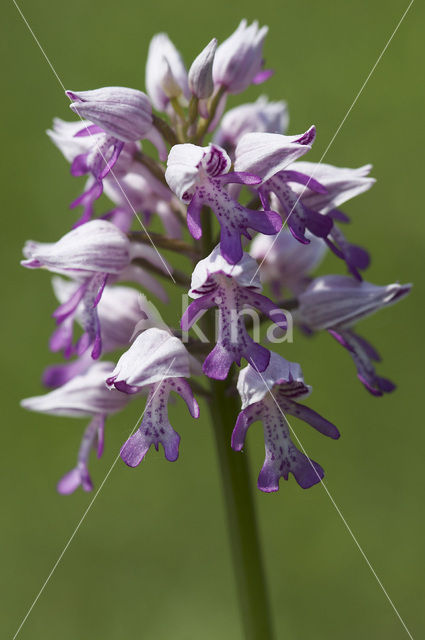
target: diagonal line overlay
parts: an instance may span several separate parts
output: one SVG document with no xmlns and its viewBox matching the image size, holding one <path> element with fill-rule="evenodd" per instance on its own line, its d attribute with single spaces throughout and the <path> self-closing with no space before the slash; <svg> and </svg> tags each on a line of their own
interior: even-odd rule
<svg viewBox="0 0 425 640">
<path fill-rule="evenodd" d="M 414 0 L 411 0 L 409 4 L 403 13 L 397 24 L 367 76 L 361 87 L 337 128 L 311 175 L 298 196 L 283 224 L 281 228 L 274 238 L 272 243 L 261 260 L 251 280 L 251 283 L 256 276 L 274 245 L 277 239 L 284 228 L 309 184 L 316 174 L 318 167 L 322 162 L 354 107 L 367 84 L 402 23 L 414 2 Z"/>
<path fill-rule="evenodd" d="M 57 559 L 38 593 L 20 624 L 12 639 L 15 640 L 39 599 L 62 559 L 96 500 L 107 480 L 120 458 L 120 454 L 118 454 L 109 469 L 100 485 L 83 514 L 81 518 Z M 132 436 L 143 417 L 146 411 L 152 402 L 156 395 L 160 385 L 158 385 L 153 394 L 150 401 L 147 401 L 143 411 L 129 434 L 127 439 Z M 160 381 L 161 382 L 165 379 L 175 360 L 174 357 Z"/>
</svg>

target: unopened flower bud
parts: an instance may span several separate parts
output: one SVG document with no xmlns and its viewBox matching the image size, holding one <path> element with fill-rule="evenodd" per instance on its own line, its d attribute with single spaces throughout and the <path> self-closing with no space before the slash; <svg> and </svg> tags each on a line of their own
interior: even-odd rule
<svg viewBox="0 0 425 640">
<path fill-rule="evenodd" d="M 204 99 L 208 98 L 212 95 L 214 88 L 212 73 L 213 62 L 217 46 L 217 39 L 213 38 L 210 42 L 197 57 L 192 64 L 188 74 L 189 87 L 193 95 L 200 99 Z"/>
</svg>

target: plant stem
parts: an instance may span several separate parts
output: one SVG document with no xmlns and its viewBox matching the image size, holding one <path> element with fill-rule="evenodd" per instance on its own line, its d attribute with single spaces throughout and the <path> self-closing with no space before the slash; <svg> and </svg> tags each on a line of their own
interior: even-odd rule
<svg viewBox="0 0 425 640">
<path fill-rule="evenodd" d="M 260 542 L 250 478 L 249 466 L 246 452 L 238 453 L 231 450 L 231 434 L 235 424 L 239 409 L 230 373 L 227 381 L 210 380 L 211 398 L 208 404 L 211 415 L 221 474 L 234 570 L 236 581 L 245 640 L 273 640 L 273 633 Z M 212 212 L 204 207 L 202 212 L 203 252 L 206 256 L 213 248 L 211 216 Z M 203 316 L 203 328 L 211 344 L 215 344 L 215 319 L 211 311 Z"/>
<path fill-rule="evenodd" d="M 231 432 L 234 426 L 238 411 L 236 399 L 227 395 L 225 382 L 211 381 L 212 397 L 209 406 L 212 418 L 222 480 L 233 562 L 242 619 L 246 640 L 272 640 L 273 633 L 266 586 L 254 503 L 252 494 L 248 461 L 246 453 L 237 453 L 232 450 L 230 444 Z"/>
</svg>

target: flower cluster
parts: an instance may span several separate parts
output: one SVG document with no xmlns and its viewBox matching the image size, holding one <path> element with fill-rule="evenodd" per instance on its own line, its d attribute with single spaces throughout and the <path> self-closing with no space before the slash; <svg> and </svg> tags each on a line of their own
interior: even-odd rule
<svg viewBox="0 0 425 640">
<path fill-rule="evenodd" d="M 65 494 L 94 487 L 87 467 L 92 447 L 102 456 L 106 418 L 132 402 L 146 402 L 140 423 L 121 448 L 121 458 L 130 468 L 139 465 L 151 447 L 161 444 L 168 461 L 178 459 L 180 437 L 167 416 L 171 392 L 183 398 L 193 419 L 199 417 L 199 407 L 192 391 L 212 401 L 208 385 L 227 384 L 229 396 L 240 394 L 241 406 L 229 445 L 240 452 L 250 425 L 259 420 L 264 428 L 265 460 L 258 479 L 258 488 L 265 492 L 278 491 L 280 478 L 292 473 L 300 487 L 307 488 L 323 479 L 323 468 L 304 454 L 286 418 L 294 415 L 333 440 L 340 436 L 336 426 L 297 400 L 310 394 L 299 364 L 290 362 L 251 334 L 253 313 L 263 322 L 272 322 L 281 336 L 293 321 L 303 334 L 325 330 L 349 352 L 362 385 L 376 397 L 395 389 L 393 383 L 376 373 L 377 351 L 353 328 L 360 319 L 406 296 L 411 285 L 376 286 L 363 280 L 361 272 L 370 264 L 367 250 L 351 243 L 339 226 L 349 221 L 339 206 L 372 187 L 371 166 L 343 168 L 303 160 L 314 144 L 316 133 L 314 125 L 297 134 L 287 134 L 289 120 L 286 102 L 271 102 L 264 96 L 226 111 L 228 97 L 267 80 L 273 72 L 264 68 L 263 45 L 268 28 L 242 21 L 234 33 L 221 44 L 212 38 L 187 71 L 181 55 L 165 33 L 157 34 L 150 43 L 146 68 L 146 92 L 122 86 L 66 92 L 78 120 L 68 122 L 56 119 L 48 135 L 69 163 L 72 176 L 86 176 L 85 186 L 70 207 L 80 209 L 80 218 L 57 242 L 26 242 L 22 265 L 31 269 L 41 268 L 55 274 L 52 283 L 59 305 L 52 315 L 57 325 L 50 339 L 50 351 L 62 353 L 66 361 L 48 366 L 42 377 L 48 393 L 22 401 L 24 408 L 48 414 L 91 418 L 83 434 L 76 466 L 59 481 L 58 490 Z M 166 325 L 144 292 L 167 303 L 166 279 L 174 281 L 192 300 L 173 327 Z M 348 274 L 311 277 L 329 249 L 341 260 Z M 162 253 L 177 253 L 189 261 L 188 273 L 177 269 Z M 119 349 L 124 351 L 116 364 L 100 358 Z M 153 144 L 151 156 L 142 147 L 144 139 Z M 101 214 L 97 210 L 107 198 L 110 204 Z"/>
</svg>

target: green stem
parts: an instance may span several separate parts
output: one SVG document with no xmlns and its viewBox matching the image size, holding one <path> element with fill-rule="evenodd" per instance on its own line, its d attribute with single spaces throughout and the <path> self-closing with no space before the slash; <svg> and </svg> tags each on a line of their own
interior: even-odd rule
<svg viewBox="0 0 425 640">
<path fill-rule="evenodd" d="M 211 380 L 211 398 L 208 404 L 211 415 L 221 474 L 234 570 L 236 581 L 245 640 L 273 640 L 273 632 L 262 558 L 254 501 L 252 494 L 248 460 L 246 452 L 240 453 L 234 452 L 231 447 L 231 434 L 237 418 L 239 407 L 235 394 L 236 390 L 229 381 L 221 381 Z M 206 256 L 212 249 L 212 238 L 211 211 L 204 208 L 202 212 L 203 244 L 203 252 Z M 215 343 L 215 319 L 213 313 L 207 313 L 203 319 L 203 329 L 211 343 Z"/>
<path fill-rule="evenodd" d="M 236 399 L 227 395 L 225 382 L 211 381 L 212 398 L 209 405 L 212 418 L 222 480 L 233 562 L 242 619 L 246 640 L 272 640 L 273 633 L 270 613 L 254 502 L 252 493 L 248 461 L 246 453 L 237 453 L 232 450 L 230 444 L 231 432 L 234 426 L 238 411 Z"/>
</svg>

